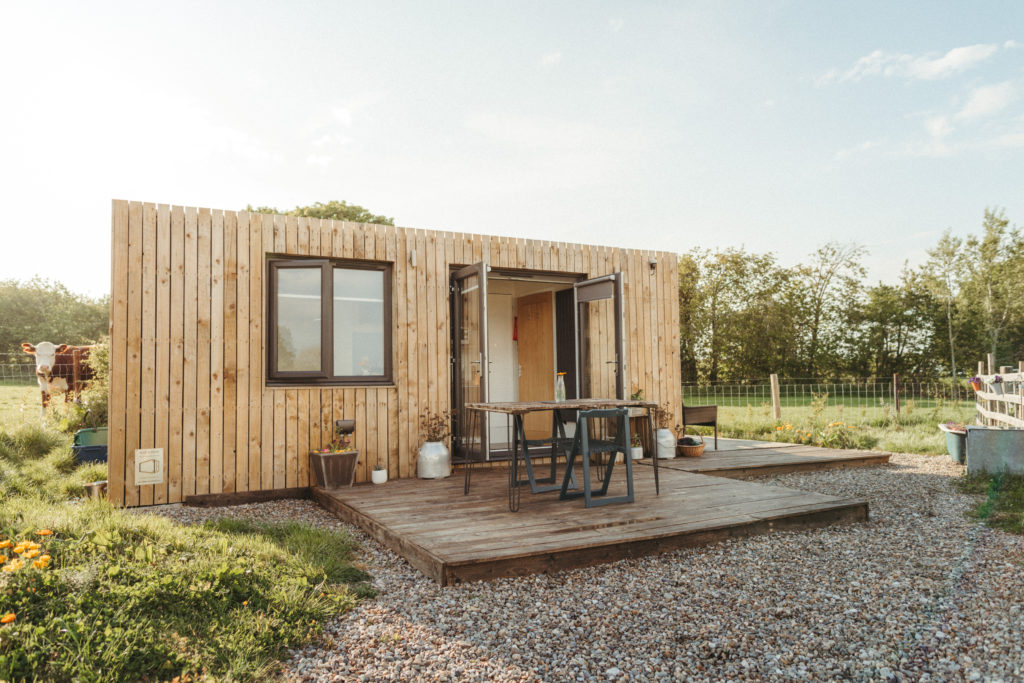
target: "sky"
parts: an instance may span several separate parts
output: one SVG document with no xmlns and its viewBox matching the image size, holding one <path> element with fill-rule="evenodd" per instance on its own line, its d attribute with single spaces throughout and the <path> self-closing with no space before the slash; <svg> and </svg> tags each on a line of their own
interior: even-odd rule
<svg viewBox="0 0 1024 683">
<path fill-rule="evenodd" d="M 725 1 L 719 2 L 476 2 L 0 2 L 0 193 L 3 200 L 1 279 L 46 276 L 90 297 L 109 293 L 111 199 L 123 199 L 237 210 L 249 204 L 286 208 L 336 199 L 358 204 L 403 226 L 677 251 L 738 247 L 776 254 L 781 263 L 794 266 L 826 241 L 855 242 L 870 250 L 865 260 L 871 280 L 894 281 L 905 262 L 917 265 L 946 228 L 959 236 L 979 231 L 986 207 L 1002 207 L 1013 224 L 1024 224 L 1024 2 Z"/>
</svg>

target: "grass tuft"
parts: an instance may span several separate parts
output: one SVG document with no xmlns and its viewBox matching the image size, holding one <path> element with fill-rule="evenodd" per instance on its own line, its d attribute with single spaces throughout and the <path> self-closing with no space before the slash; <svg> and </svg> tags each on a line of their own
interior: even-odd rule
<svg viewBox="0 0 1024 683">
<path fill-rule="evenodd" d="M 1024 476 L 999 473 L 994 475 L 984 474 L 968 475 L 956 481 L 955 485 L 961 492 L 985 496 L 972 513 L 973 516 L 984 521 L 987 526 L 1020 535 L 1024 535 Z"/>
</svg>

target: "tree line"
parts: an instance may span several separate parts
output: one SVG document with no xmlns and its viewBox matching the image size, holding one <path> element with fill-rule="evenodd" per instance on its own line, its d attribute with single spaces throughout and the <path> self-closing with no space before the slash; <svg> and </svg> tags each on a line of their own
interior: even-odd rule
<svg viewBox="0 0 1024 683">
<path fill-rule="evenodd" d="M 814 251 L 802 265 L 782 266 L 773 253 L 757 254 L 737 247 L 714 251 L 696 249 L 682 255 L 679 264 L 682 380 L 708 382 L 761 378 L 773 373 L 790 378 L 809 377 L 839 379 L 892 376 L 893 372 L 921 378 L 973 375 L 978 360 L 993 352 L 997 364 L 1015 365 L 1024 352 L 1024 236 L 1000 210 L 985 210 L 980 232 L 959 239 L 948 229 L 929 250 L 926 262 L 915 268 L 905 266 L 894 284 L 868 284 L 863 260 L 868 251 L 856 244 L 828 243 Z"/>
<path fill-rule="evenodd" d="M 26 281 L 0 280 L 0 354 L 22 354 L 21 343 L 26 342 L 36 344 L 42 341 L 49 341 L 54 343 L 87 344 L 100 340 L 108 331 L 109 319 L 109 296 L 93 298 L 72 292 L 62 282 L 36 277 Z"/>
</svg>

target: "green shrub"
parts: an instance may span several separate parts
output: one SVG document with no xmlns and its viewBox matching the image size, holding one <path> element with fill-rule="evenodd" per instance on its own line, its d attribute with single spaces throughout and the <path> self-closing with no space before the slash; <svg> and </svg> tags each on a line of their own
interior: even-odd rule
<svg viewBox="0 0 1024 683">
<path fill-rule="evenodd" d="M 45 570 L 26 566 L 17 571 L 0 573 L 0 614 L 15 613 L 15 621 L 0 628 L 0 680 L 115 680 L 166 679 L 183 675 L 255 680 L 269 675 L 286 649 L 315 637 L 327 619 L 351 608 L 366 589 L 356 591 L 330 577 L 324 564 L 293 552 L 267 539 L 297 534 L 298 524 L 286 532 L 271 526 L 252 525 L 253 533 L 228 533 L 209 527 L 184 527 L 157 516 L 129 514 L 101 501 L 56 506 L 20 497 L 0 505 L 0 537 L 15 540 L 33 537 L 38 528 L 54 531 L 43 544 L 53 563 Z M 304 527 L 301 534 L 317 541 L 320 547 L 349 548 L 341 557 L 350 558 L 351 540 Z M 344 573 L 330 563 L 334 576 Z"/>
<path fill-rule="evenodd" d="M 81 499 L 82 483 L 105 477 L 104 465 L 75 466 L 66 436 L 34 425 L 0 432 L 0 547 L 0 566 L 9 570 L 0 572 L 0 680 L 112 681 L 161 680 L 183 677 L 257 681 L 273 674 L 286 650 L 316 637 L 326 620 L 351 608 L 359 598 L 372 595 L 365 573 L 350 564 L 354 545 L 350 537 L 293 523 L 278 526 L 224 520 L 196 527 L 178 525 L 163 517 L 129 513 L 104 502 Z M 41 545 L 37 556 L 17 558 L 14 546 L 25 539 Z M 32 566 L 45 555 L 51 558 L 47 566 Z"/>
<path fill-rule="evenodd" d="M 108 424 L 109 366 L 109 337 L 105 337 L 93 348 L 86 362 L 92 370 L 94 377 L 80 395 L 81 403 L 63 403 L 56 400 L 52 405 L 48 417 L 61 431 L 72 433 L 80 429 L 93 426 L 104 426 Z"/>
</svg>

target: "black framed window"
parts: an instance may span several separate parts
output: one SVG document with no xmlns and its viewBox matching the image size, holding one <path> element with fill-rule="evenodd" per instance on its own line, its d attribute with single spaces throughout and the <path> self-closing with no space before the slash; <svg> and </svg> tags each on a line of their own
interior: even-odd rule
<svg viewBox="0 0 1024 683">
<path fill-rule="evenodd" d="M 388 384 L 392 382 L 391 345 L 391 264 L 386 263 L 343 260 L 274 258 L 269 260 L 268 384 L 304 383 L 341 385 L 350 384 Z"/>
</svg>

